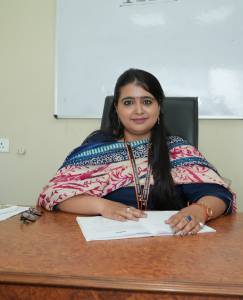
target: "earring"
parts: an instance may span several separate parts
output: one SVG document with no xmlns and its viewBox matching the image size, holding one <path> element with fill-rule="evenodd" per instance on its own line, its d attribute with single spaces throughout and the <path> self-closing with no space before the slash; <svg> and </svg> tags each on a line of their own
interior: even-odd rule
<svg viewBox="0 0 243 300">
<path fill-rule="evenodd" d="M 160 117 L 158 117 L 157 122 L 158 126 L 160 123 Z"/>
</svg>

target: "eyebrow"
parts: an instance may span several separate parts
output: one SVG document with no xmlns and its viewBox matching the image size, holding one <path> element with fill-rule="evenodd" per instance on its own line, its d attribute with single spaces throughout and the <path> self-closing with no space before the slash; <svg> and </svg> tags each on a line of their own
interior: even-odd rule
<svg viewBox="0 0 243 300">
<path fill-rule="evenodd" d="M 126 96 L 128 97 L 125 97 L 121 99 L 122 101 L 127 100 L 131 100 L 136 98 L 138 97 Z M 155 99 L 153 97 L 148 95 L 149 96 L 142 96 L 137 98 L 140 98 L 142 100 L 146 99 L 147 98 L 151 99 L 151 100 Z"/>
</svg>

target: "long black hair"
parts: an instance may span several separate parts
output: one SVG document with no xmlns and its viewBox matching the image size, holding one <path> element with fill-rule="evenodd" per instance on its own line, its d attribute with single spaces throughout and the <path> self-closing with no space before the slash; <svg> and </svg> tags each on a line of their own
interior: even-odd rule
<svg viewBox="0 0 243 300">
<path fill-rule="evenodd" d="M 118 117 L 116 109 L 120 95 L 121 88 L 130 83 L 134 83 L 139 86 L 140 86 L 154 96 L 158 103 L 160 108 L 159 118 L 158 120 L 152 129 L 151 134 L 151 154 L 149 158 L 149 162 L 152 167 L 152 172 L 154 180 L 154 184 L 149 195 L 149 201 L 152 201 L 155 209 L 178 209 L 182 208 L 182 204 L 176 196 L 173 180 L 171 174 L 171 169 L 169 156 L 169 152 L 167 144 L 168 135 L 169 135 L 164 123 L 163 102 L 165 96 L 162 88 L 157 78 L 150 73 L 139 69 L 130 69 L 121 74 L 116 83 L 114 91 L 114 97 L 113 104 L 110 111 L 109 117 L 111 126 L 110 130 L 116 138 L 122 138 L 124 134 L 124 128 Z"/>
</svg>

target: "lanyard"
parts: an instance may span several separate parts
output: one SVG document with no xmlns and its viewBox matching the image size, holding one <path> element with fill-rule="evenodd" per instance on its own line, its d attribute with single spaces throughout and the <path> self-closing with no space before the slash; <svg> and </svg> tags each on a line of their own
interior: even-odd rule
<svg viewBox="0 0 243 300">
<path fill-rule="evenodd" d="M 142 210 L 146 210 L 148 201 L 149 191 L 150 187 L 150 183 L 151 167 L 149 163 L 148 164 L 148 169 L 145 180 L 144 188 L 142 189 L 141 184 L 140 186 L 139 178 L 137 170 L 136 163 L 133 153 L 131 145 L 129 144 L 124 140 L 124 141 L 128 154 L 132 167 L 135 183 L 135 188 L 137 203 L 138 209 Z M 149 152 L 150 146 L 149 144 L 148 153 L 148 159 L 149 157 Z"/>
</svg>

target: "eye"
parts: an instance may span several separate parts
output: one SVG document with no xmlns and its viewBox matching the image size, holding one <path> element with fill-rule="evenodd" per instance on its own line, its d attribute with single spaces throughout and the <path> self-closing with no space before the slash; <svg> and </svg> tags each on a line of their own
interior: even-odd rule
<svg viewBox="0 0 243 300">
<path fill-rule="evenodd" d="M 146 97 L 143 99 L 143 103 L 146 105 L 148 105 L 152 104 L 153 100 L 153 99 L 149 97 Z"/>
<path fill-rule="evenodd" d="M 125 99 L 124 98 L 123 103 L 125 106 L 129 106 L 129 105 L 133 104 L 133 100 L 128 98 L 129 99 Z"/>
</svg>

